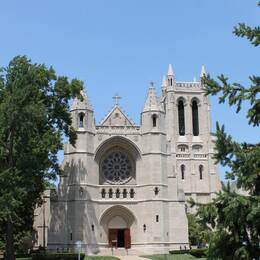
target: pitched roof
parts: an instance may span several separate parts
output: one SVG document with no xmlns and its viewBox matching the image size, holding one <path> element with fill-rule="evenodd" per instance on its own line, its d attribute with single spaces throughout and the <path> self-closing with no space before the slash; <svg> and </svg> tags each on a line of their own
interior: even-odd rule
<svg viewBox="0 0 260 260">
<path fill-rule="evenodd" d="M 119 106 L 120 105 L 115 105 L 112 109 L 105 117 L 100 123 L 101 126 L 134 126 L 134 124 L 122 110 Z"/>
</svg>

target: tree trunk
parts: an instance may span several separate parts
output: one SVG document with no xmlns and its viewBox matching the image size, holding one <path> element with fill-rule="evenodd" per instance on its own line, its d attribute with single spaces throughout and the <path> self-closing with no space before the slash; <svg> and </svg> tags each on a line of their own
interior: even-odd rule
<svg viewBox="0 0 260 260">
<path fill-rule="evenodd" d="M 14 243 L 13 234 L 13 223 L 9 220 L 7 223 L 6 240 L 6 252 L 5 252 L 6 254 L 5 259 L 8 260 L 15 260 L 14 251 L 14 245 L 13 241 Z"/>
</svg>

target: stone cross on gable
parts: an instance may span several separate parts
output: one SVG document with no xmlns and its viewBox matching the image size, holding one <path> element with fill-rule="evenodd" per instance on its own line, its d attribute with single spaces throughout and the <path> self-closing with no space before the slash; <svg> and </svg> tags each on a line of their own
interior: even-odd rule
<svg viewBox="0 0 260 260">
<path fill-rule="evenodd" d="M 116 94 L 116 95 L 112 97 L 115 101 L 115 105 L 118 106 L 119 104 L 119 100 L 122 98 Z"/>
</svg>

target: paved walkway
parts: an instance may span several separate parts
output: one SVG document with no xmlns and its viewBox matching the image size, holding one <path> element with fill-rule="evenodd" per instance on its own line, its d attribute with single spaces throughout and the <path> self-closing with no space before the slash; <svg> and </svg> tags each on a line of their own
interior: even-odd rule
<svg viewBox="0 0 260 260">
<path fill-rule="evenodd" d="M 125 256 L 114 256 L 120 258 L 122 260 L 147 260 L 149 259 L 145 258 L 135 255 L 129 255 Z"/>
</svg>

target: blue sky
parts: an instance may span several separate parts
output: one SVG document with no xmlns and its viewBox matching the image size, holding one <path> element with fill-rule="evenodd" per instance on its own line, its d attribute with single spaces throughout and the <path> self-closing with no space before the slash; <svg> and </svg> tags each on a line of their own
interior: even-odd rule
<svg viewBox="0 0 260 260">
<path fill-rule="evenodd" d="M 158 94 L 160 89 L 161 78 L 166 73 L 168 64 L 172 62 L 177 81 L 192 81 L 194 77 L 198 78 L 201 66 L 204 63 L 207 71 L 213 76 L 223 73 L 229 77 L 232 82 L 239 82 L 245 85 L 249 84 L 248 76 L 254 74 L 259 75 L 260 49 L 252 46 L 244 39 L 240 39 L 232 34 L 233 27 L 241 21 L 253 26 L 260 26 L 260 8 L 256 6 L 257 1 L 251 0 L 220 0 L 216 1 L 202 0 L 100 0 L 55 1 L 51 0 L 40 1 L 30 0 L 25 1 L 3 0 L 0 7 L 0 23 L 2 27 L 0 45 L 0 66 L 6 66 L 15 55 L 27 55 L 35 62 L 53 66 L 58 74 L 84 80 L 88 95 L 94 108 L 96 120 L 98 123 L 113 106 L 112 96 L 117 93 L 122 97 L 121 106 L 138 125 L 139 118 L 144 102 L 150 80 L 155 82 Z M 227 132 L 233 135 L 237 141 L 259 142 L 259 129 L 248 126 L 244 110 L 238 115 L 226 105 L 219 105 L 216 98 L 212 98 L 212 125 L 214 130 L 216 120 L 225 125 Z M 222 179 L 224 171 L 221 167 Z"/>
</svg>

